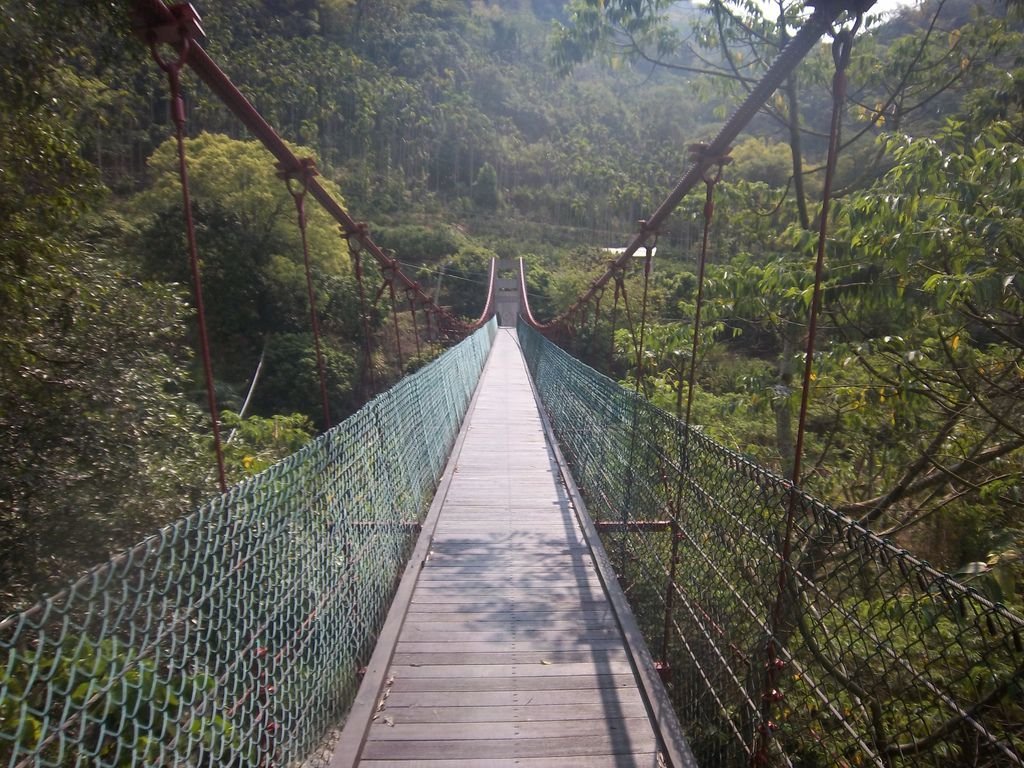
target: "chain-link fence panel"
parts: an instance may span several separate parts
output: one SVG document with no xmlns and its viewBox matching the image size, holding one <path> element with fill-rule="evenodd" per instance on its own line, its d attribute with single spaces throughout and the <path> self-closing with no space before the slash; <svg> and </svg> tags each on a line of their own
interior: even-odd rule
<svg viewBox="0 0 1024 768">
<path fill-rule="evenodd" d="M 804 493 L 794 491 L 786 481 L 720 445 L 578 361 L 523 324 L 519 337 L 540 396 L 653 654 L 659 661 L 691 747 L 702 766 L 978 766 L 1024 766 L 1024 620 Z M 796 515 L 788 561 L 784 556 L 787 514 L 792 503 Z"/>
<path fill-rule="evenodd" d="M 6 663 L 0 675 L 0 764 L 7 766 L 281 766 L 302 764 L 344 717 L 358 687 L 361 666 L 367 661 L 496 333 L 491 323 L 284 461 L 230 491 L 79 579 L 64 591 L 0 622 L 0 647 Z"/>
</svg>

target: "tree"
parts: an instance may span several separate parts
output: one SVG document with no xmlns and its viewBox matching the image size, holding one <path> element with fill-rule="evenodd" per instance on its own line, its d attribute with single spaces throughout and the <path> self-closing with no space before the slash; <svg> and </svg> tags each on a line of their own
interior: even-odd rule
<svg viewBox="0 0 1024 768">
<path fill-rule="evenodd" d="M 500 193 L 498 187 L 497 175 L 493 166 L 486 161 L 479 169 L 472 190 L 472 198 L 475 205 L 483 210 L 492 212 L 497 210 L 500 204 Z"/>
<path fill-rule="evenodd" d="M 729 168 L 729 177 L 764 183 L 775 188 L 783 188 L 788 185 L 791 168 L 788 145 L 756 137 L 750 137 L 738 143 L 730 153 L 733 161 Z"/>
<path fill-rule="evenodd" d="M 312 379 L 300 376 L 309 393 L 299 396 L 284 371 L 304 366 L 312 353 L 309 307 L 295 205 L 283 181 L 279 180 L 271 156 L 258 144 L 209 133 L 186 142 L 197 232 L 215 367 L 225 405 L 240 407 L 239 397 L 260 357 L 268 352 L 268 366 L 261 386 L 280 393 L 280 400 L 257 389 L 256 412 L 267 417 L 299 410 L 314 421 L 322 421 L 315 362 Z M 321 324 L 326 333 L 325 344 L 335 350 L 326 357 L 338 363 L 331 370 L 329 396 L 340 414 L 351 411 L 351 376 L 343 369 L 354 357 L 354 317 L 332 318 L 337 308 L 356 303 L 355 290 L 342 254 L 346 250 L 335 223 L 310 196 L 305 203 L 310 256 Z M 131 202 L 140 221 L 140 237 L 135 247 L 146 274 L 164 281 L 187 284 L 189 279 L 184 244 L 174 143 L 168 140 L 151 157 L 152 185 Z M 341 200 L 333 183 L 321 181 Z M 294 149 L 301 157 L 310 151 L 300 147 Z"/>
<path fill-rule="evenodd" d="M 106 200 L 97 169 L 84 159 L 74 126 L 75 92 L 64 87 L 81 24 L 94 30 L 109 23 L 104 5 L 89 3 L 72 14 L 59 1 L 30 4 L 5 4 L 0 13 L 0 107 L 6 115 L 0 129 L 0 337 L 0 612 L 15 608 L 169 519 L 204 487 L 195 411 L 181 393 L 188 385 L 183 335 L 184 309 L 179 292 L 134 277 L 116 248 L 123 222 L 115 215 L 97 215 Z"/>
<path fill-rule="evenodd" d="M 870 523 L 886 519 L 889 530 L 899 530 L 946 511 L 984 504 L 989 526 L 998 531 L 1019 528 L 1021 449 L 1024 445 L 1024 386 L 1018 370 L 1024 361 L 1024 299 L 1018 284 L 1024 243 L 1024 150 L 1007 123 L 996 123 L 975 134 L 965 133 L 963 124 L 951 121 L 936 138 L 892 137 L 887 146 L 894 164 L 884 179 L 842 209 L 843 230 L 858 258 L 880 266 L 871 283 L 891 286 L 908 315 L 899 336 L 874 332 L 854 296 L 835 303 L 832 311 L 847 330 L 844 349 L 864 372 L 866 386 L 888 396 L 894 427 L 911 428 L 912 436 L 901 440 L 907 458 L 881 491 L 847 504 L 843 510 Z"/>
<path fill-rule="evenodd" d="M 668 12 L 675 3 L 671 0 L 651 0 L 641 3 L 623 0 L 606 3 L 595 0 L 575 0 L 571 26 L 558 28 L 554 43 L 557 61 L 566 69 L 604 49 L 633 62 L 638 60 L 690 76 L 697 75 L 711 80 L 712 89 L 719 88 L 730 96 L 747 95 L 805 19 L 803 3 L 776 2 L 777 16 L 770 20 L 767 10 L 755 4 L 714 0 L 707 7 L 707 17 L 694 23 L 695 40 L 704 53 L 683 40 Z M 804 185 L 804 153 L 798 82 L 801 76 L 795 72 L 789 76 L 779 98 L 762 108 L 785 129 L 791 156 L 791 178 L 801 225 L 809 229 L 811 220 L 808 210 Z M 815 66 L 814 56 L 802 67 Z"/>
</svg>

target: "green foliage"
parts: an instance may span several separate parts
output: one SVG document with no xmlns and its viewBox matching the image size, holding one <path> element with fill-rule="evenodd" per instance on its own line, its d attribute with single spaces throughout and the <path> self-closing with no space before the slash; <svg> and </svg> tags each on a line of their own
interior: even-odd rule
<svg viewBox="0 0 1024 768">
<path fill-rule="evenodd" d="M 840 201 L 829 251 L 822 322 L 811 384 L 811 402 L 805 446 L 805 486 L 838 503 L 842 511 L 895 536 L 947 568 L 973 561 L 1003 562 L 1001 596 L 1017 593 L 1021 464 L 1020 334 L 1022 302 L 1016 290 L 1022 241 L 1021 152 L 1018 134 L 1005 122 L 970 131 L 955 122 L 933 138 L 887 138 L 882 162 L 892 169 L 871 188 Z M 784 206 L 762 216 L 772 195 L 763 184 L 721 183 L 711 244 L 729 256 L 710 266 L 705 284 L 706 317 L 719 324 L 699 372 L 693 420 L 710 434 L 784 473 L 792 459 L 805 324 L 812 293 L 815 236 L 799 226 Z M 680 401 L 679 370 L 679 339 L 686 329 L 649 325 L 642 391 L 655 402 L 671 409 Z M 612 371 L 632 389 L 635 366 L 631 335 L 620 329 Z M 681 316 L 693 312 L 685 300 L 692 288 L 655 276 L 677 301 Z"/>
<path fill-rule="evenodd" d="M 946 3 L 926 2 L 904 9 L 863 44 L 853 62 L 851 75 L 864 85 L 865 95 L 854 110 L 858 119 L 871 121 L 891 132 L 905 131 L 923 135 L 941 130 L 943 119 L 960 111 L 979 120 L 979 125 L 1007 115 L 1003 110 L 1012 103 L 1014 61 L 1020 60 L 1021 30 L 999 7 L 979 7 L 954 0 Z"/>
<path fill-rule="evenodd" d="M 1019 544 L 1021 387 L 1019 378 L 1021 301 L 1015 290 L 1021 247 L 1021 147 L 1009 125 L 999 123 L 973 134 L 954 123 L 934 139 L 891 138 L 886 145 L 891 169 L 874 187 L 839 205 L 824 294 L 825 313 L 814 366 L 805 455 L 805 485 L 840 503 L 841 510 L 892 535 L 903 535 L 920 551 L 949 567 L 990 558 L 1005 563 L 1003 595 L 1013 594 Z M 733 446 L 785 472 L 795 426 L 803 330 L 811 297 L 814 237 L 796 225 L 781 235 L 769 220 L 751 216 L 745 224 L 725 210 L 732 241 L 758 255 L 734 251 L 728 264 L 710 266 L 704 290 L 710 318 L 717 318 L 720 354 L 712 348 L 701 369 L 695 402 L 695 421 Z M 665 407 L 679 401 L 678 365 L 661 351 L 668 336 L 650 327 L 642 391 Z M 758 186 L 724 185 L 718 211 L 735 201 L 749 205 Z M 620 330 L 620 376 L 630 370 L 629 335 Z"/>
<path fill-rule="evenodd" d="M 823 503 L 804 497 L 799 503 L 794 530 L 786 531 L 789 483 L 707 439 L 708 426 L 692 432 L 647 401 L 580 364 L 531 329 L 522 326 L 519 337 L 544 406 L 595 521 L 619 523 L 602 531 L 605 547 L 651 649 L 667 663 L 669 689 L 697 759 L 710 764 L 745 765 L 762 712 L 760 693 L 780 691 L 770 716 L 780 727 L 769 749 L 796 765 L 970 766 L 1003 764 L 1008 750 L 1019 752 L 1021 735 L 1019 619 L 889 542 L 882 541 Z M 973 580 L 988 598 L 1013 596 L 993 578 Z M 679 341 L 670 328 L 653 331 L 654 349 L 672 349 Z M 773 680 L 763 673 L 774 652 L 784 660 Z M 790 568 L 778 571 L 786 540 L 791 541 Z M 988 576 L 1004 558 L 971 570 Z M 666 531 L 650 521 L 672 520 Z M 980 723 L 989 736 L 978 739 Z"/>
<path fill-rule="evenodd" d="M 63 100 L 89 96 L 65 87 L 74 70 L 67 62 L 80 35 L 60 4 L 46 3 L 16 8 L 3 7 L 0 24 L 3 76 L 0 104 L 6 115 L 0 130 L 0 340 L 0 613 L 16 607 L 169 518 L 196 492 L 196 413 L 180 393 L 188 384 L 182 340 L 184 311 L 178 292 L 138 278 L 118 252 L 121 222 L 97 214 L 105 200 L 96 169 L 83 159 L 71 110 L 81 102 Z M 91 3 L 82 11 L 101 29 L 105 18 Z"/>
<path fill-rule="evenodd" d="M 224 404 L 235 405 L 262 350 L 267 347 L 267 370 L 256 392 L 255 409 L 263 417 L 299 411 L 320 424 L 322 417 L 316 363 L 309 330 L 310 321 L 305 272 L 294 202 L 284 182 L 278 179 L 270 156 L 257 142 L 245 142 L 205 133 L 187 143 L 197 236 L 214 361 Z M 352 307 L 357 304 L 355 287 L 342 254 L 345 248 L 335 224 L 311 197 L 305 203 L 310 258 L 328 359 L 329 395 L 338 415 L 351 412 L 353 339 L 357 325 Z M 182 226 L 174 142 L 168 141 L 156 150 L 150 163 L 154 176 L 152 185 L 131 201 L 140 222 L 137 249 L 144 273 L 162 281 L 191 284 Z M 310 153 L 302 147 L 295 149 L 301 157 Z M 330 182 L 324 182 L 330 191 L 338 193 Z"/>
<path fill-rule="evenodd" d="M 974 311 L 977 320 L 994 332 L 999 321 L 1011 322 L 1020 316 L 1022 307 L 1016 283 L 1020 252 L 1024 243 L 1024 150 L 1005 123 L 996 123 L 975 134 L 967 134 L 962 124 L 952 122 L 936 138 L 916 139 L 894 137 L 891 148 L 894 166 L 876 188 L 864 195 L 858 205 L 848 208 L 849 226 L 855 230 L 850 245 L 872 256 L 885 249 L 903 280 L 935 299 L 937 310 Z"/>
<path fill-rule="evenodd" d="M 251 477 L 90 572 L 32 612 L 15 616 L 0 626 L 4 666 L 0 676 L 0 759 L 4 764 L 35 763 L 123 766 L 227 766 L 290 765 L 315 754 L 354 700 L 361 675 L 427 508 L 490 348 L 495 330 L 492 324 L 309 444 L 310 423 L 301 416 L 241 420 L 236 414 L 224 414 L 237 440 L 227 443 L 240 472 L 287 450 L 290 456 L 256 477 Z M 395 430 L 415 413 L 423 430 Z"/>
<path fill-rule="evenodd" d="M 81 569 L 176 514 L 197 484 L 196 462 L 201 455 L 195 440 L 198 415 L 181 394 L 189 379 L 182 350 L 184 309 L 177 293 L 159 285 L 139 283 L 112 262 L 96 255 L 79 253 L 58 264 L 32 264 L 19 278 L 17 313 L 5 317 L 0 364 L 3 475 L 0 479 L 3 563 L 4 600 L 21 600 L 25 590 L 59 582 L 64 574 Z"/>
<path fill-rule="evenodd" d="M 976 134 L 966 134 L 960 124 L 950 123 L 940 135 L 927 139 L 892 138 L 890 146 L 893 167 L 881 181 L 840 212 L 841 234 L 848 237 L 855 257 L 883 266 L 871 281 L 874 286 L 888 288 L 893 326 L 866 330 L 841 349 L 858 363 L 885 405 L 895 430 L 917 429 L 940 420 L 934 409 L 945 409 L 948 434 L 941 449 L 946 466 L 955 466 L 967 456 L 972 477 L 970 491 L 949 476 L 947 490 L 966 500 L 994 502 L 989 523 L 1013 527 L 1019 505 L 1021 388 L 1017 372 L 1022 352 L 1019 336 L 1024 306 L 1015 287 L 1024 235 L 1022 211 L 1022 149 L 1005 124 L 995 124 Z M 848 296 L 846 316 L 853 321 L 877 304 L 877 299 L 860 309 Z M 878 292 L 864 287 L 865 299 Z M 970 559 L 986 556 L 976 550 Z"/>
<path fill-rule="evenodd" d="M 98 759 L 109 765 L 163 764 L 178 763 L 193 765 L 221 759 L 227 754 L 238 751 L 241 742 L 224 710 L 217 678 L 199 668 L 169 672 L 151 656 L 114 637 L 95 642 L 83 637 L 68 637 L 57 653 L 30 651 L 20 654 L 19 663 L 8 666 L 0 682 L 6 695 L 0 700 L 0 716 L 8 723 L 19 722 L 17 742 L 0 744 L 0 759 L 6 760 L 16 746 L 26 751 L 36 749 L 51 717 L 77 713 L 88 723 L 82 738 L 74 745 L 74 757 L 80 760 Z M 69 692 L 63 714 L 51 710 L 53 702 L 41 699 L 35 677 L 42 673 L 55 689 Z M 142 724 L 163 723 L 163 729 L 134 738 L 132 747 L 126 750 L 119 737 L 127 720 Z M 69 757 L 56 743 L 39 751 L 39 756 L 65 764 Z M 165 713 L 183 710 L 187 714 L 171 723 Z"/>
<path fill-rule="evenodd" d="M 318 424 L 322 424 L 322 411 L 317 364 L 312 334 L 306 333 L 279 333 L 269 336 L 266 341 L 265 371 L 254 396 L 254 411 L 269 417 L 281 413 L 301 414 Z M 354 410 L 353 391 L 357 370 L 352 351 L 328 347 L 323 352 L 327 378 L 328 394 L 333 414 L 337 418 Z"/>
<path fill-rule="evenodd" d="M 265 253 L 249 254 L 248 258 L 263 258 L 288 244 L 298 260 L 302 261 L 294 205 L 285 183 L 279 179 L 273 158 L 258 142 L 234 140 L 224 135 L 205 133 L 186 142 L 192 196 L 198 206 L 223 209 L 237 220 L 237 227 L 254 240 L 246 246 Z M 146 190 L 133 198 L 132 208 L 143 216 L 161 214 L 174 204 L 180 205 L 181 192 L 178 171 L 176 142 L 169 138 L 155 150 L 149 161 L 151 181 Z M 345 262 L 336 223 L 311 198 L 306 205 L 307 228 L 311 259 L 314 265 L 326 271 L 341 271 Z M 292 145 L 291 150 L 299 157 L 312 157 L 314 153 L 306 147 Z M 339 191 L 329 180 L 318 179 L 343 205 Z"/>
<path fill-rule="evenodd" d="M 225 456 L 230 477 L 237 480 L 258 474 L 298 450 L 312 439 L 315 430 L 309 418 L 300 413 L 288 415 L 277 415 L 267 418 L 256 416 L 244 418 L 231 411 L 223 411 L 221 415 L 222 424 L 227 436 L 225 443 Z"/>
<path fill-rule="evenodd" d="M 384 0 L 244 0 L 204 10 L 209 49 L 302 156 L 316 147 L 326 185 L 344 191 L 354 210 L 387 222 L 373 232 L 459 315 L 477 316 L 491 256 L 527 256 L 531 306 L 544 319 L 570 304 L 609 257 L 595 246 L 619 245 L 677 179 L 687 143 L 709 136 L 804 18 L 804 5 L 712 2 L 693 26 L 672 0 L 511 4 Z M 858 35 L 850 76 L 857 104 L 844 118 L 849 147 L 843 160 L 807 435 L 804 485 L 841 504 L 841 510 L 944 565 L 963 565 L 963 578 L 995 600 L 1019 600 L 1024 338 L 1020 31 L 1011 17 L 949 0 L 937 25 L 932 2 Z M 175 148 L 167 139 L 165 84 L 140 45 L 125 45 L 127 19 L 105 2 L 0 2 L 0 376 L 0 596 L 10 608 L 167 520 L 208 491 L 210 441 L 200 418 L 193 358 Z M 782 472 L 790 466 L 815 237 L 803 200 L 815 198 L 832 63 L 823 45 L 737 145 L 718 191 L 692 422 L 708 434 Z M 229 137 L 239 126 L 215 98 L 186 77 L 190 166 L 219 398 L 237 411 L 258 358 L 265 361 L 247 419 L 225 411 L 231 478 L 257 473 L 305 444 L 322 416 L 294 204 L 261 147 Z M 652 284 L 640 380 L 622 306 L 611 338 L 611 294 L 578 337 L 579 352 L 665 408 L 682 409 L 689 363 L 702 189 L 665 226 Z M 334 418 L 357 406 L 361 327 L 356 289 L 336 226 L 310 201 L 306 209 Z M 123 709 L 170 705 L 173 696 L 209 697 L 212 690 L 199 667 L 158 685 L 155 666 L 114 646 L 79 647 L 104 690 L 67 686 L 75 697 L 97 697 L 112 732 Z M 858 648 L 882 635 L 901 659 L 920 662 L 960 627 L 950 612 L 872 596 L 845 612 L 862 616 L 856 633 L 826 615 L 819 623 L 837 643 Z M 824 760 L 817 737 L 832 725 L 795 678 L 786 746 L 806 764 Z M 370 362 L 381 382 L 397 368 L 384 299 L 368 311 L 379 342 Z M 213 714 L 185 727 L 212 754 L 235 737 Z M 885 729 L 921 736 L 942 714 L 927 708 L 915 723 L 892 708 Z M 414 355 L 407 318 L 400 322 L 407 371 L 423 365 L 433 350 Z M 129 668 L 133 695 L 106 688 L 108 671 Z M 828 683 L 838 710 L 859 706 L 849 687 Z M 662 595 L 661 576 L 632 590 L 643 604 Z M 134 757 L 154 764 L 163 745 L 153 738 Z M 548 51 L 541 22 L 528 8 L 557 21 Z M 641 287 L 635 271 L 626 278 L 635 318 Z M 556 80 L 542 63 L 549 57 L 576 77 Z M 945 690 L 965 687 L 948 668 L 935 679 Z M 687 83 L 650 68 L 654 60 L 694 79 Z M 867 139 L 881 130 L 906 131 L 873 148 Z M 650 560 L 668 561 L 670 541 L 660 538 Z M 967 675 L 981 688 L 994 671 L 980 667 Z M 897 635 L 908 624 L 927 628 L 925 639 Z M 40 724 L 26 717 L 22 736 L 33 739 Z M 886 681 L 869 663 L 862 674 L 880 686 Z M 225 609 L 214 626 L 227 630 L 235 615 Z M 371 297 L 382 277 L 368 266 Z"/>
<path fill-rule="evenodd" d="M 553 26 L 552 61 L 559 70 L 566 73 L 597 54 L 621 55 L 615 48 L 622 38 L 651 42 L 653 47 L 664 50 L 669 47 L 672 36 L 665 24 L 668 18 L 665 13 L 673 4 L 673 0 L 612 0 L 608 3 L 597 0 L 574 0 L 568 4 L 568 24 L 555 22 Z"/>
<path fill-rule="evenodd" d="M 486 295 L 490 264 L 495 255 L 492 251 L 476 244 L 466 243 L 457 254 L 443 264 L 442 273 L 438 275 L 438 284 L 442 284 L 441 302 L 449 306 L 456 315 L 475 319 L 480 315 Z"/>
<path fill-rule="evenodd" d="M 478 171 L 472 190 L 472 198 L 475 205 L 484 210 L 493 212 L 499 208 L 501 202 L 496 171 L 490 163 L 485 162 Z"/>
<path fill-rule="evenodd" d="M 737 144 L 731 153 L 733 162 L 728 168 L 728 178 L 740 178 L 753 182 L 762 182 L 772 187 L 785 187 L 792 173 L 792 168 L 789 147 L 784 144 L 754 137 L 750 137 Z"/>
<path fill-rule="evenodd" d="M 394 251 L 399 259 L 410 261 L 438 262 L 457 253 L 465 242 L 465 237 L 452 227 L 443 225 L 429 226 L 403 225 L 405 226 L 377 227 L 374 231 L 374 236 L 380 245 Z"/>
</svg>

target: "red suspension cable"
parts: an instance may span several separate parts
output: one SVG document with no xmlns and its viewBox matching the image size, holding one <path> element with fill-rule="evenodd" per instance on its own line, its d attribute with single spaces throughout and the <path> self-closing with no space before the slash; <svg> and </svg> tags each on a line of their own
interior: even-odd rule
<svg viewBox="0 0 1024 768">
<path fill-rule="evenodd" d="M 196 309 L 202 363 L 215 452 L 219 487 L 222 493 L 227 492 L 227 484 L 224 457 L 220 431 L 219 414 L 215 391 L 200 268 L 191 199 L 185 144 L 185 107 L 180 84 L 180 73 L 191 52 L 191 35 L 195 30 L 186 24 L 175 27 L 172 33 L 178 33 L 178 57 L 175 61 L 164 60 L 158 49 L 158 42 L 166 42 L 153 30 L 149 40 L 151 55 L 160 68 L 167 74 L 171 99 L 171 114 L 175 129 L 178 157 L 178 167 L 183 199 L 183 209 L 193 293 Z"/>
<path fill-rule="evenodd" d="M 489 270 L 487 296 L 484 307 L 478 319 L 468 325 L 467 330 L 471 332 L 483 327 L 489 320 L 493 312 L 496 290 L 497 268 L 497 258 L 492 258 Z"/>
<path fill-rule="evenodd" d="M 817 330 L 817 321 L 820 310 L 825 254 L 832 189 L 840 140 L 842 111 L 846 93 L 846 71 L 849 61 L 853 37 L 861 22 L 859 14 L 851 30 L 841 30 L 833 41 L 833 56 L 836 69 L 833 81 L 833 106 L 817 245 L 814 286 L 808 321 L 808 332 L 798 428 L 789 493 L 776 597 L 771 616 L 771 631 L 766 650 L 767 660 L 764 692 L 762 696 L 762 717 L 758 732 L 758 747 L 752 755 L 751 764 L 758 767 L 770 764 L 769 746 L 775 726 L 771 720 L 772 708 L 786 696 L 779 686 L 781 672 L 785 665 L 776 638 L 781 624 L 785 595 L 791 578 L 793 538 L 796 522 L 797 499 L 800 485 L 802 460 Z"/>
<path fill-rule="evenodd" d="M 732 160 L 726 156 L 715 159 L 716 171 L 711 174 L 705 173 L 703 177 L 706 188 L 702 245 L 699 259 L 692 344 L 688 380 L 688 389 L 684 422 L 676 428 L 683 430 L 676 483 L 672 497 L 673 536 L 668 577 L 665 594 L 665 606 L 662 631 L 661 658 L 663 674 L 670 674 L 668 654 L 678 565 L 680 560 L 679 550 L 682 538 L 681 508 L 684 475 L 688 470 L 688 455 L 689 439 L 692 429 L 691 416 L 696 374 L 696 367 L 703 300 L 704 279 L 708 250 L 710 227 L 714 210 L 714 188 L 721 179 L 723 166 Z M 707 151 L 706 145 L 700 144 L 690 148 L 696 164 L 705 165 L 703 157 L 695 157 Z M 681 374 L 675 416 L 680 417 L 680 400 L 682 392 Z M 666 492 L 669 493 L 667 474 L 663 472 L 662 479 Z"/>
<path fill-rule="evenodd" d="M 648 302 L 649 286 L 652 261 L 655 245 L 653 244 L 645 246 L 645 252 L 643 270 L 643 283 L 639 337 L 639 341 L 635 343 L 636 369 L 636 384 L 635 391 L 639 394 L 642 388 L 645 399 L 648 399 L 647 388 L 642 385 L 644 367 L 645 336 Z M 655 234 L 655 244 L 657 239 Z"/>
<path fill-rule="evenodd" d="M 625 280 L 625 271 L 617 277 L 621 286 L 621 291 L 623 302 L 623 307 L 630 334 L 630 339 L 634 349 L 634 354 L 638 354 L 638 349 L 636 329 L 629 301 Z"/>
<path fill-rule="evenodd" d="M 312 277 L 307 234 L 307 224 L 304 203 L 309 180 L 318 174 L 312 158 L 303 158 L 297 167 L 285 168 L 279 164 L 279 177 L 285 180 L 289 192 L 294 200 L 301 239 L 310 318 L 314 342 L 325 429 L 330 429 L 332 425 L 329 403 L 326 369 L 321 343 L 321 336 L 316 303 L 316 297 Z"/>
<path fill-rule="evenodd" d="M 392 273 L 392 277 L 385 277 L 382 282 L 373 300 L 372 305 L 376 310 L 384 294 L 388 290 L 391 302 L 391 311 L 393 322 L 397 352 L 397 373 L 399 377 L 402 375 L 403 368 L 397 314 L 395 303 L 395 294 L 393 286 Z"/>
<path fill-rule="evenodd" d="M 181 59 L 284 167 L 295 167 L 300 161 L 270 125 L 217 65 L 195 38 L 202 33 L 196 13 L 190 4 L 185 3 L 168 7 L 162 0 L 131 0 L 135 10 L 137 27 L 147 42 L 169 43 L 181 51 L 186 31 L 190 39 L 187 59 Z M 383 269 L 391 260 L 370 236 L 368 229 L 354 220 L 326 188 L 314 178 L 309 180 L 307 191 L 341 227 L 359 241 L 364 249 Z M 444 317 L 448 326 L 460 333 L 468 332 L 468 326 L 437 305 L 418 283 L 399 270 L 396 275 L 401 288 L 413 291 L 424 304 L 432 305 L 435 312 Z"/>
<path fill-rule="evenodd" d="M 726 154 L 714 160 L 715 173 L 710 174 L 706 173 L 702 176 L 706 187 L 706 198 L 703 213 L 703 231 L 701 252 L 699 258 L 692 345 L 688 379 L 688 388 L 684 421 L 687 428 L 684 445 L 684 450 L 688 445 L 688 437 L 691 426 L 691 414 L 695 383 L 697 358 L 703 301 L 705 272 L 709 241 L 710 227 L 714 211 L 714 189 L 722 177 L 723 166 L 732 160 L 727 157 L 728 149 Z M 707 151 L 707 145 L 700 144 L 691 148 L 691 154 L 695 156 L 695 163 L 705 166 L 704 158 L 698 157 Z"/>
<path fill-rule="evenodd" d="M 370 333 L 370 327 L 361 256 L 362 251 L 361 240 L 348 238 L 350 251 L 353 261 L 358 291 L 364 347 L 364 371 L 371 395 L 376 393 L 376 386 L 373 368 L 372 351 L 372 341 Z"/>
<path fill-rule="evenodd" d="M 650 232 L 659 228 L 687 194 L 699 183 L 716 157 L 724 155 L 732 143 L 776 89 L 785 81 L 840 15 L 850 10 L 860 13 L 866 12 L 876 0 L 820 0 L 814 4 L 813 13 L 788 43 L 744 101 L 729 118 L 708 146 L 707 159 L 690 165 L 675 187 L 646 221 L 646 227 L 641 229 L 601 275 L 576 300 L 570 308 L 546 323 L 539 322 L 530 315 L 523 314 L 525 321 L 537 330 L 547 330 L 561 323 L 580 306 L 590 301 L 629 261 L 648 239 Z"/>
<path fill-rule="evenodd" d="M 836 36 L 833 47 L 836 70 L 833 80 L 833 108 L 817 246 L 814 287 L 808 321 L 808 330 L 800 411 L 791 480 L 794 486 L 800 485 L 802 457 L 813 365 L 818 318 L 821 304 L 821 285 L 824 273 L 824 264 L 832 190 L 839 147 L 841 128 L 842 107 L 845 102 L 846 88 L 846 71 L 849 61 L 852 38 L 859 24 L 859 18 L 852 30 L 843 30 Z"/>
<path fill-rule="evenodd" d="M 402 351 L 399 321 L 398 316 L 396 293 L 394 286 L 395 272 L 397 265 L 393 263 L 391 275 L 388 279 L 387 284 L 389 292 L 392 311 L 392 318 L 394 329 L 399 378 L 403 375 L 405 369 Z"/>
<path fill-rule="evenodd" d="M 603 289 L 595 297 L 594 306 L 593 321 L 590 334 L 588 341 L 588 354 L 593 355 L 594 346 L 597 336 L 597 332 L 600 319 L 601 303 L 604 293 Z"/>
<path fill-rule="evenodd" d="M 422 354 L 415 303 L 414 295 L 411 291 L 407 291 L 407 296 L 409 305 L 409 309 L 412 321 L 413 329 L 413 335 L 415 343 L 417 358 L 420 358 Z"/>
<path fill-rule="evenodd" d="M 425 339 L 428 346 L 432 353 L 434 342 L 435 344 L 435 336 L 432 324 L 432 316 L 429 307 L 425 307 L 424 310 L 425 334 Z"/>
<path fill-rule="evenodd" d="M 615 345 L 615 335 L 618 317 L 619 301 L 624 285 L 621 273 L 617 273 L 614 278 L 613 305 L 611 315 L 610 341 L 609 346 L 607 367 L 610 372 L 614 369 Z"/>
</svg>

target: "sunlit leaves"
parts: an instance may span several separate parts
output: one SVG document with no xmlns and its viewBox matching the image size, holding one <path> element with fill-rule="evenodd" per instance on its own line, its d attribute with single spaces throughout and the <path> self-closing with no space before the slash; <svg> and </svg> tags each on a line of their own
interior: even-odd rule
<svg viewBox="0 0 1024 768">
<path fill-rule="evenodd" d="M 242 418 L 235 412 L 225 410 L 222 414 L 222 423 L 227 435 L 225 446 L 225 455 L 229 472 L 234 480 L 258 474 L 273 464 L 297 451 L 313 437 L 314 428 L 308 417 L 301 414 L 277 415 L 267 418 L 256 416 Z"/>
<path fill-rule="evenodd" d="M 21 314 L 5 317 L 0 366 L 1 454 L 4 471 L 0 479 L 0 515 L 5 535 L 0 540 L 7 567 L 1 577 L 24 588 L 87 566 L 179 511 L 175 504 L 203 482 L 196 465 L 202 455 L 194 441 L 199 417 L 181 394 L 189 382 L 182 345 L 184 306 L 175 291 L 131 279 L 114 261 L 88 253 L 80 240 L 70 242 L 60 272 L 33 264 L 24 275 Z"/>
<path fill-rule="evenodd" d="M 1018 313 L 1021 298 L 1014 287 L 1024 241 L 1024 148 L 1010 139 L 1008 125 L 998 123 L 974 135 L 965 135 L 962 125 L 952 122 L 937 139 L 904 140 L 892 148 L 893 167 L 879 186 L 846 212 L 854 246 L 869 253 L 884 248 L 887 256 L 907 276 L 919 280 L 922 290 L 935 296 L 940 305 L 953 307 L 979 301 L 988 313 Z"/>
</svg>

